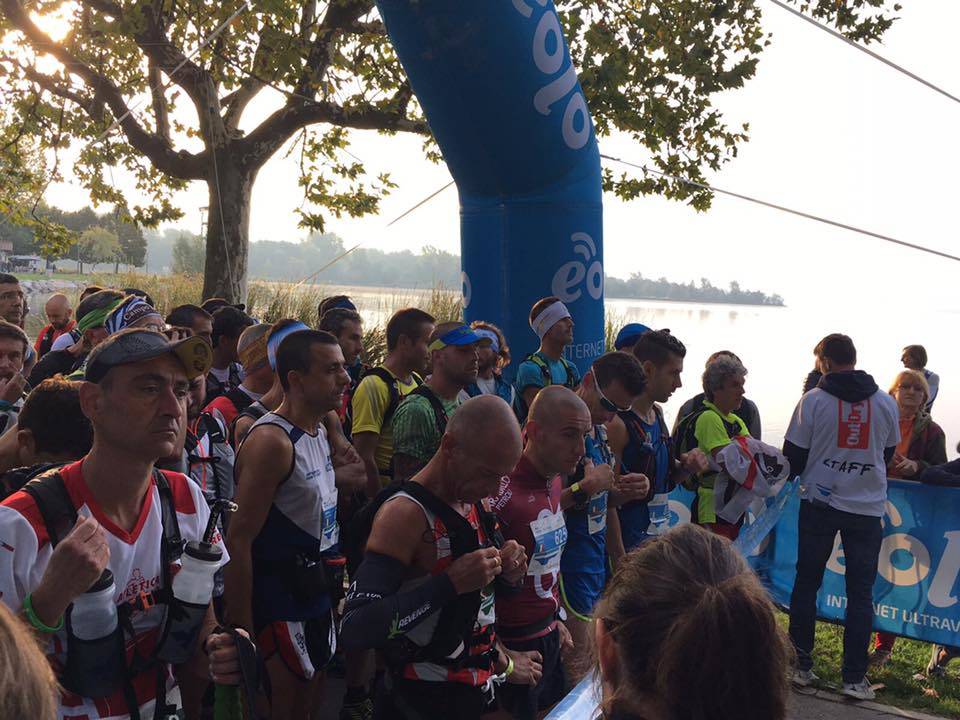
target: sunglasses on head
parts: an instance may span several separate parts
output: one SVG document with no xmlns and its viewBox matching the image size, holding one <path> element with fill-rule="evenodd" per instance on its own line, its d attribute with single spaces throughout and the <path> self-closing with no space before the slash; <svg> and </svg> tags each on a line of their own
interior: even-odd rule
<svg viewBox="0 0 960 720">
<path fill-rule="evenodd" d="M 601 405 L 606 411 L 616 413 L 629 411 L 630 407 L 620 407 L 607 398 L 604 394 L 594 373 L 593 373 L 594 384 L 598 393 Z"/>
</svg>

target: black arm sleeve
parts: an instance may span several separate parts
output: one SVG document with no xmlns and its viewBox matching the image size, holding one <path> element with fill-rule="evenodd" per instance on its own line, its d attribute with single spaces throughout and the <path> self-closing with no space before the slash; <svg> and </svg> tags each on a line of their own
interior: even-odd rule
<svg viewBox="0 0 960 720">
<path fill-rule="evenodd" d="M 934 485 L 949 486 L 960 487 L 960 460 L 955 460 L 944 464 L 933 466 L 926 469 L 919 475 L 918 479 L 924 483 Z"/>
<path fill-rule="evenodd" d="M 340 640 L 345 650 L 362 650 L 382 647 L 391 636 L 407 632 L 458 596 L 448 575 L 443 573 L 433 576 L 417 587 L 399 592 L 407 568 L 395 558 L 372 552 L 367 552 L 345 601 Z"/>
<path fill-rule="evenodd" d="M 893 458 L 896 450 L 896 446 L 891 446 L 893 447 L 888 447 L 884 449 L 884 456 L 885 464 L 889 465 Z"/>
<path fill-rule="evenodd" d="M 805 449 L 785 440 L 783 447 L 783 454 L 790 461 L 791 474 L 795 476 L 801 475 L 805 469 L 808 459 L 809 453 L 809 449 Z"/>
</svg>

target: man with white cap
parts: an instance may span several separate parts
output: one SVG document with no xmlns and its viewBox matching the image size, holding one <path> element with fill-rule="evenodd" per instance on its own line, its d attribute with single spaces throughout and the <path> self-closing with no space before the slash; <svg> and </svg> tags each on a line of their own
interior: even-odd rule
<svg viewBox="0 0 960 720">
<path fill-rule="evenodd" d="M 400 403 L 393 420 L 394 446 L 394 479 L 403 481 L 412 477 L 429 462 L 438 449 L 448 421 L 460 403 L 458 395 L 466 386 L 476 382 L 478 371 L 478 346 L 490 346 L 490 341 L 462 323 L 455 321 L 438 324 L 430 337 L 428 347 L 432 362 L 432 373 L 428 380 L 412 392 Z"/>
<path fill-rule="evenodd" d="M 577 368 L 564 357 L 564 349 L 573 342 L 574 323 L 566 306 L 557 297 L 551 296 L 537 301 L 531 309 L 529 321 L 531 327 L 540 339 L 540 348 L 523 361 L 518 368 L 515 384 L 517 392 L 516 411 L 521 422 L 525 421 L 529 406 L 542 388 L 555 384 L 574 389 L 580 384 L 580 374 Z"/>
</svg>

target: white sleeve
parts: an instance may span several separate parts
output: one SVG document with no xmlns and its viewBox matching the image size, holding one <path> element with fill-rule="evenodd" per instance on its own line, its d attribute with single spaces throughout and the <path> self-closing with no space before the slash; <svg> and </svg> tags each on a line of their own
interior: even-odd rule
<svg viewBox="0 0 960 720">
<path fill-rule="evenodd" d="M 38 586 L 42 577 L 52 551 L 48 543 L 38 555 L 38 540 L 34 529 L 24 516 L 14 508 L 4 505 L 0 509 L 0 598 L 14 614 L 21 610 L 24 598 Z"/>
<path fill-rule="evenodd" d="M 817 390 L 813 390 L 804 395 L 796 406 L 784 439 L 802 449 L 810 449 L 812 443 L 813 421 L 813 410 L 816 400 L 813 394 Z"/>
<path fill-rule="evenodd" d="M 59 336 L 52 344 L 51 351 L 58 351 L 65 350 L 72 346 L 75 342 L 71 334 L 68 332 Z"/>
</svg>

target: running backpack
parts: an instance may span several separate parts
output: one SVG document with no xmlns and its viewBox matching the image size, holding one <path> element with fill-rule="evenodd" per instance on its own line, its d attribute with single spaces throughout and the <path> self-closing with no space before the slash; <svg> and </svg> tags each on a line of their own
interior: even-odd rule
<svg viewBox="0 0 960 720">
<path fill-rule="evenodd" d="M 728 421 L 711 408 L 703 407 L 688 414 L 679 421 L 675 430 L 674 437 L 677 458 L 682 455 L 700 446 L 695 434 L 698 419 L 706 412 L 714 412 L 721 419 L 728 437 L 733 438 L 740 434 L 740 427 L 737 423 Z M 689 489 L 694 490 L 699 484 L 699 478 L 693 474 L 683 485 Z"/>
<path fill-rule="evenodd" d="M 447 530 L 452 561 L 480 548 L 477 533 L 469 521 L 419 483 L 393 481 L 358 512 L 348 532 L 340 536 L 346 556 L 355 553 L 357 557 L 362 557 L 377 513 L 388 500 L 401 491 L 407 493 L 439 519 Z M 402 635 L 389 641 L 383 652 L 392 665 L 400 665 L 412 662 L 431 661 L 449 665 L 450 657 L 472 634 L 480 610 L 481 594 L 479 590 L 471 593 L 462 594 L 442 609 L 430 643 L 425 646 L 417 645 Z M 491 544 L 498 548 L 503 545 L 504 539 L 495 515 L 479 502 L 475 504 L 482 529 Z M 469 653 L 465 652 L 463 662 L 469 662 Z"/>
<path fill-rule="evenodd" d="M 544 387 L 548 387 L 554 384 L 548 364 L 536 353 L 527 356 L 524 361 L 529 361 L 539 368 L 544 383 Z M 521 425 L 525 424 L 529 408 L 523 398 L 523 392 L 524 388 L 516 387 L 515 398 L 515 412 Z M 567 359 L 561 356 L 560 361 L 564 368 L 566 376 L 563 386 L 572 390 L 576 388 L 574 380 L 576 369 Z"/>
<path fill-rule="evenodd" d="M 381 424 L 381 429 L 389 424 L 399 405 L 403 398 L 399 385 L 399 379 L 394 376 L 383 366 L 377 366 L 366 371 L 361 378 L 360 383 L 366 376 L 375 376 L 384 382 L 388 389 L 389 395 L 389 400 Z M 412 372 L 411 376 L 418 387 L 422 385 L 423 381 L 418 374 Z M 349 408 L 349 414 L 351 418 L 354 416 L 353 397 L 351 397 Z"/>
</svg>

